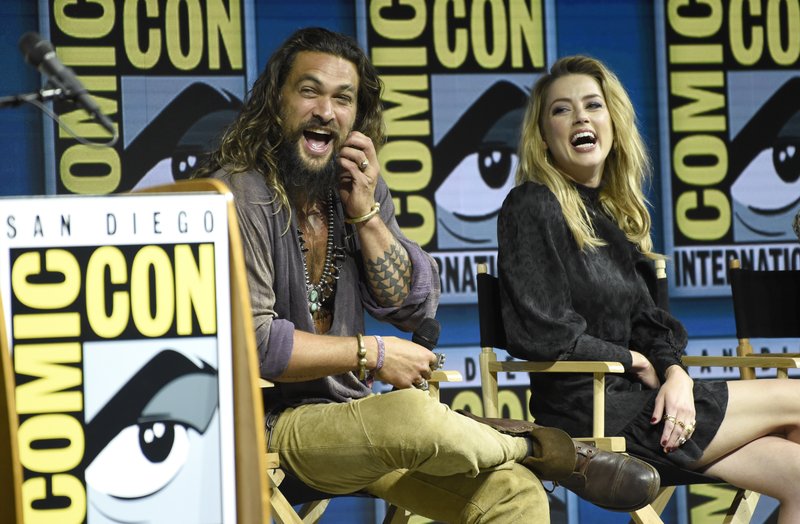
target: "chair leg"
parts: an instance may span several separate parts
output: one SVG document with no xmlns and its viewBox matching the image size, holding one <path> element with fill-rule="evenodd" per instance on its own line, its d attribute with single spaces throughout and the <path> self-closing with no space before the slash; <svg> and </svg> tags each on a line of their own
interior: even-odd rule
<svg viewBox="0 0 800 524">
<path fill-rule="evenodd" d="M 407 524 L 410 519 L 410 514 L 404 509 L 394 505 L 390 505 L 387 510 L 382 524 Z"/>
<path fill-rule="evenodd" d="M 272 520 L 279 524 L 303 524 L 303 522 L 298 516 L 294 509 L 278 488 L 285 475 L 282 471 L 270 469 L 268 475 L 270 482 L 270 503 Z"/>
<path fill-rule="evenodd" d="M 631 521 L 637 524 L 664 524 L 658 512 L 650 505 L 630 513 Z"/>
<path fill-rule="evenodd" d="M 664 524 L 660 516 L 673 494 L 676 488 L 675 486 L 661 487 L 658 494 L 652 503 L 644 508 L 630 513 L 632 523 L 639 524 Z"/>
<path fill-rule="evenodd" d="M 759 493 L 754 492 L 747 490 L 738 490 L 723 522 L 725 524 L 746 524 L 750 522 L 755 511 L 756 506 L 760 497 Z"/>
<path fill-rule="evenodd" d="M 675 491 L 677 487 L 673 486 L 669 486 L 660 488 L 658 495 L 650 505 L 659 515 L 662 513 Z"/>
<path fill-rule="evenodd" d="M 304 524 L 316 524 L 322 517 L 330 502 L 330 499 L 322 499 L 303 504 L 298 512 L 298 513 Z"/>
</svg>

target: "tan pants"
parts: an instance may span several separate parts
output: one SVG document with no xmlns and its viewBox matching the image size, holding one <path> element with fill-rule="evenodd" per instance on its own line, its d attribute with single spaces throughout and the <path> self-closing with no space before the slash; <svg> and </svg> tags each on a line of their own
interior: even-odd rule
<svg viewBox="0 0 800 524">
<path fill-rule="evenodd" d="M 348 403 L 307 405 L 283 411 L 270 438 L 270 451 L 278 452 L 281 463 L 308 485 L 328 493 L 350 493 L 363 490 L 415 513 L 436 520 L 455 523 L 490 522 L 550 522 L 546 492 L 535 475 L 517 462 L 526 457 L 528 450 L 526 439 L 501 434 L 491 428 L 454 412 L 422 391 L 409 389 L 369 397 Z M 563 462 L 571 468 L 575 461 L 574 448 L 571 456 L 563 456 Z"/>
</svg>

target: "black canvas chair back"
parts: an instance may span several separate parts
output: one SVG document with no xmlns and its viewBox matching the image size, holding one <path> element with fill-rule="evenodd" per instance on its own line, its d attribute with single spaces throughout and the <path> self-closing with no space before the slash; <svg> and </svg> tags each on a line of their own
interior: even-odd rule
<svg viewBox="0 0 800 524">
<path fill-rule="evenodd" d="M 789 338 L 800 337 L 800 271 L 761 271 L 732 267 L 729 273 L 736 324 L 737 338 Z"/>
</svg>

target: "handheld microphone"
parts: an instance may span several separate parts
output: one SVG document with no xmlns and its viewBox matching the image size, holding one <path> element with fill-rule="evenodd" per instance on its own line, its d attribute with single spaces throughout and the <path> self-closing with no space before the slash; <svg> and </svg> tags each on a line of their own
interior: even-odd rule
<svg viewBox="0 0 800 524">
<path fill-rule="evenodd" d="M 412 335 L 412 342 L 423 346 L 430 350 L 434 349 L 438 343 L 441 328 L 439 323 L 434 317 L 426 317 Z"/>
<path fill-rule="evenodd" d="M 411 341 L 433 351 L 437 345 L 441 329 L 440 323 L 435 318 L 427 317 L 422 322 L 418 328 L 414 332 Z M 439 369 L 444 365 L 445 359 L 445 355 L 441 353 L 436 353 L 437 361 L 432 367 L 433 370 Z"/>
<path fill-rule="evenodd" d="M 116 133 L 115 128 L 109 118 L 104 115 L 86 89 L 77 77 L 71 68 L 67 67 L 59 60 L 51 43 L 41 37 L 37 32 L 27 32 L 19 39 L 19 47 L 26 61 L 48 77 L 51 83 L 63 91 L 64 96 L 73 100 L 88 113 L 114 137 Z"/>
</svg>

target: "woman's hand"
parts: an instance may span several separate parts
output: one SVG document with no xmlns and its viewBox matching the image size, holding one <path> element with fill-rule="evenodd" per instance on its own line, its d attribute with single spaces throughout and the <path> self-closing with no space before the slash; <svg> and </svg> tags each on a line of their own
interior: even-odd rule
<svg viewBox="0 0 800 524">
<path fill-rule="evenodd" d="M 663 420 L 664 424 L 661 440 L 661 444 L 666 454 L 684 444 L 694 430 L 696 413 L 693 395 L 693 381 L 682 367 L 674 364 L 665 371 L 666 380 L 656 397 L 655 408 L 650 422 L 656 424 Z"/>
<path fill-rule="evenodd" d="M 632 360 L 632 370 L 640 382 L 650 389 L 656 389 L 661 385 L 654 368 L 648 359 L 643 355 L 637 351 L 631 350 Z"/>
</svg>

